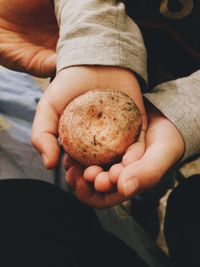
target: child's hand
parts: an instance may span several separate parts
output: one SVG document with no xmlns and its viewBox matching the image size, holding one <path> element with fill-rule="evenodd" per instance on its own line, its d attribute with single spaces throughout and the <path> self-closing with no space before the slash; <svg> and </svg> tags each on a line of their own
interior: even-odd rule
<svg viewBox="0 0 200 267">
<path fill-rule="evenodd" d="M 80 95 L 90 90 L 98 88 L 107 88 L 119 90 L 130 96 L 135 102 L 142 113 L 143 123 L 143 129 L 145 130 L 147 126 L 146 116 L 140 87 L 136 78 L 132 72 L 126 69 L 117 67 L 83 66 L 77 66 L 61 70 L 57 75 L 44 94 L 39 103 L 37 109 L 33 125 L 32 134 L 32 142 L 33 144 L 42 156 L 44 164 L 47 168 L 52 168 L 56 166 L 59 156 L 58 133 L 58 124 L 61 113 L 71 100 Z M 141 157 L 144 150 L 144 141 L 142 147 L 138 150 Z M 130 150 L 129 154 L 133 153 Z M 144 140 L 144 134 L 142 139 Z M 125 159 L 126 162 L 129 159 Z"/>
<path fill-rule="evenodd" d="M 138 160 L 132 160 L 132 157 L 127 154 L 127 157 L 130 162 L 126 164 L 122 162 L 121 164 L 113 165 L 108 172 L 103 172 L 100 167 L 90 167 L 85 170 L 83 175 L 83 168 L 68 157 L 65 158 L 65 165 L 68 172 L 65 178 L 74 190 L 76 195 L 79 199 L 87 204 L 97 208 L 105 208 L 122 202 L 130 198 L 137 193 L 151 187 L 156 184 L 167 170 L 180 159 L 184 151 L 184 142 L 182 137 L 176 127 L 163 115 L 151 105 L 149 104 L 147 111 L 149 119 L 149 124 L 146 136 L 146 149 L 144 155 Z M 115 190 L 111 192 L 105 192 L 113 189 L 115 184 Z M 89 180 L 93 181 L 94 187 L 90 184 Z M 131 153 L 135 153 L 133 149 Z"/>
<path fill-rule="evenodd" d="M 94 185 L 95 190 L 99 192 L 107 192 L 112 191 L 117 188 L 118 178 L 123 168 L 140 159 L 143 155 L 145 151 L 145 131 L 142 131 L 139 138 L 135 143 L 128 147 L 128 148 L 122 158 L 121 162 L 116 164 L 113 164 L 108 171 L 104 171 L 100 166 L 90 166 L 86 168 L 83 174 L 84 179 L 88 181 L 88 182 L 92 182 Z"/>
<path fill-rule="evenodd" d="M 121 162 L 117 164 L 113 164 L 108 171 L 104 171 L 102 167 L 94 165 L 86 168 L 71 158 L 69 155 L 65 154 L 64 161 L 63 159 L 64 166 L 67 172 L 65 177 L 67 182 L 73 187 L 74 187 L 79 176 L 81 176 L 93 187 L 96 192 L 100 192 L 104 193 L 117 191 L 118 178 L 123 168 L 138 160 L 143 156 L 145 149 L 145 144 L 144 139 L 145 133 L 143 130 L 137 142 L 131 145 L 127 150 L 122 158 Z"/>
</svg>

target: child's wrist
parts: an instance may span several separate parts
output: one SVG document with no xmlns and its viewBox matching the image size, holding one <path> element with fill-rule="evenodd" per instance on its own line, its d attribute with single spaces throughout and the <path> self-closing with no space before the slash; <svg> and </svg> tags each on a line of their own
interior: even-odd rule
<svg viewBox="0 0 200 267">
<path fill-rule="evenodd" d="M 103 66 L 83 65 L 81 66 L 74 66 L 61 70 L 57 75 L 67 75 L 75 77 L 76 75 L 76 80 L 77 84 L 81 83 L 85 88 L 85 91 L 87 91 L 98 88 L 107 88 L 114 89 L 122 91 L 127 94 L 134 99 L 135 92 L 142 94 L 141 93 L 140 86 L 137 78 L 135 74 L 131 70 L 124 68 L 116 66 Z"/>
</svg>

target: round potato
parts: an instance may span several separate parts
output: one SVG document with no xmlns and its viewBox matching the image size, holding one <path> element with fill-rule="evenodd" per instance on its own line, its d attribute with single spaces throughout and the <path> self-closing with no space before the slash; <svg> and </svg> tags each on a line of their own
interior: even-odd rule
<svg viewBox="0 0 200 267">
<path fill-rule="evenodd" d="M 130 145 L 136 141 L 140 133 L 142 124 L 142 117 L 140 112 L 133 100 L 128 96 L 120 91 L 108 89 L 95 89 L 80 96 L 71 101 L 62 114 L 59 123 L 59 139 L 64 151 L 74 159 L 84 165 L 102 165 L 118 161 Z"/>
</svg>

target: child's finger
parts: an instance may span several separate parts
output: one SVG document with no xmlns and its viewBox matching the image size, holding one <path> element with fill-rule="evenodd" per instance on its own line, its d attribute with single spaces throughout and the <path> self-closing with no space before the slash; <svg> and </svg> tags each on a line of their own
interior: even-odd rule
<svg viewBox="0 0 200 267">
<path fill-rule="evenodd" d="M 67 154 L 65 154 L 63 160 L 63 162 L 65 170 L 67 170 L 75 164 L 75 161 Z"/>
<path fill-rule="evenodd" d="M 78 177 L 82 174 L 83 170 L 83 168 L 78 164 L 74 164 L 73 166 L 69 168 L 69 169 L 66 173 L 65 178 L 66 182 L 73 188 L 75 187 L 76 181 Z"/>
<path fill-rule="evenodd" d="M 109 173 L 109 179 L 112 184 L 117 184 L 118 178 L 120 174 L 121 170 L 122 172 L 123 167 L 122 163 L 117 163 L 119 164 L 115 164 L 110 168 Z"/>
<path fill-rule="evenodd" d="M 138 141 L 130 146 L 129 147 L 125 153 L 122 159 L 122 163 L 125 167 L 126 166 L 134 162 L 135 161 L 139 160 L 143 155 L 145 151 L 145 133 L 146 132 L 142 131 L 138 140 Z"/>
<path fill-rule="evenodd" d="M 99 173 L 103 172 L 103 168 L 99 166 L 93 165 L 94 166 L 90 166 L 86 168 L 83 175 L 84 179 L 90 182 L 94 182 L 95 179 Z"/>
<path fill-rule="evenodd" d="M 108 172 L 102 172 L 98 174 L 94 182 L 94 186 L 96 191 L 103 192 L 107 192 L 111 190 L 114 186 L 110 181 Z"/>
<path fill-rule="evenodd" d="M 77 198 L 83 202 L 88 204 L 88 200 L 92 199 L 95 194 L 95 191 L 83 177 L 79 176 L 75 183 L 75 188 L 74 186 L 75 192 L 75 194 Z"/>
<path fill-rule="evenodd" d="M 145 151 L 145 144 L 142 142 L 138 142 L 133 144 L 130 146 L 130 148 L 125 154 L 122 159 L 122 162 L 124 166 L 126 166 L 134 162 L 135 161 L 139 160 L 143 155 Z"/>
<path fill-rule="evenodd" d="M 125 200 L 125 198 L 117 192 L 111 193 L 100 193 L 94 190 L 85 179 L 84 179 L 80 175 L 76 181 L 75 189 L 74 191 L 77 198 L 88 205 L 90 205 L 96 208 L 105 208 L 110 207 L 119 203 L 120 203 Z"/>
<path fill-rule="evenodd" d="M 172 159 L 173 157 L 171 152 L 170 154 L 170 147 L 167 143 L 165 139 L 164 142 L 158 141 L 150 145 L 141 159 L 126 166 L 121 173 L 118 180 L 118 189 L 120 193 L 124 196 L 128 198 L 141 191 L 143 191 L 155 185 L 166 171 L 174 163 Z"/>
<path fill-rule="evenodd" d="M 33 124 L 32 129 L 31 139 L 32 143 L 34 146 L 42 156 L 44 164 L 46 168 L 54 168 L 59 160 L 59 156 L 60 152 L 59 145 L 57 140 L 58 132 L 58 126 L 59 114 L 53 110 L 51 104 L 43 97 L 38 104 Z"/>
</svg>

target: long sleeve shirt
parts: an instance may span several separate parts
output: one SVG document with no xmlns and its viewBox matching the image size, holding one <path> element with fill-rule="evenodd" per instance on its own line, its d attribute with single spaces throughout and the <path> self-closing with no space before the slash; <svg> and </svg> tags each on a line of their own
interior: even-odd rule
<svg viewBox="0 0 200 267">
<path fill-rule="evenodd" d="M 57 47 L 57 72 L 70 66 L 83 65 L 93 65 L 116 66 L 123 67 L 132 70 L 137 76 L 141 86 L 144 97 L 146 98 L 155 106 L 178 128 L 185 142 L 185 153 L 183 159 L 187 158 L 195 154 L 200 152 L 200 40 L 199 27 L 195 23 L 200 21 L 196 19 L 200 14 L 200 2 L 196 0 L 185 1 L 180 7 L 167 5 L 165 1 L 140 1 L 94 0 L 55 0 L 55 11 L 60 30 L 60 35 Z M 173 44 L 177 49 L 173 51 Z M 189 27 L 184 26 L 188 22 Z M 184 29 L 187 29 L 186 35 Z"/>
</svg>

